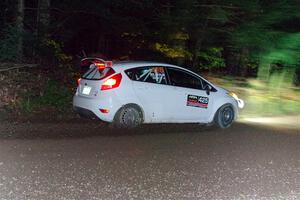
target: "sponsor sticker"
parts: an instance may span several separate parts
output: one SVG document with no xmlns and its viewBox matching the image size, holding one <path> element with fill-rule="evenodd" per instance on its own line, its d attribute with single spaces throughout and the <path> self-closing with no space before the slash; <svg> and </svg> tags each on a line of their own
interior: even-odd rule
<svg viewBox="0 0 300 200">
<path fill-rule="evenodd" d="M 209 98 L 207 97 L 198 96 L 194 95 L 188 95 L 187 98 L 187 106 L 197 107 L 204 108 L 208 108 Z"/>
</svg>

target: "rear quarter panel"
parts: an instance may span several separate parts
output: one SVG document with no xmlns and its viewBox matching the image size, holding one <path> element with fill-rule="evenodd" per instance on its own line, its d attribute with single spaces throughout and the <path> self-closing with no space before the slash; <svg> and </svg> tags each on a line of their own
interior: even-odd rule
<svg viewBox="0 0 300 200">
<path fill-rule="evenodd" d="M 121 104 L 117 110 L 116 111 L 120 109 L 121 107 L 126 105 L 129 104 L 135 104 L 139 106 L 142 110 L 144 116 L 144 122 L 145 122 L 149 121 L 149 117 L 142 106 L 140 105 L 142 105 L 138 98 L 137 97 L 132 84 L 133 84 L 132 82 L 125 73 L 124 70 L 116 70 L 116 73 L 121 73 L 122 75 L 122 79 L 120 87 L 115 90 L 115 93 L 119 100 Z"/>
</svg>

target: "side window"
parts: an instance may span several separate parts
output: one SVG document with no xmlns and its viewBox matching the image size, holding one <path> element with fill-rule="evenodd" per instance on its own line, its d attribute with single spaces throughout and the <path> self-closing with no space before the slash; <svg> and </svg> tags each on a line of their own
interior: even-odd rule
<svg viewBox="0 0 300 200">
<path fill-rule="evenodd" d="M 126 70 L 125 72 L 130 79 L 136 81 L 147 82 L 152 83 L 163 84 L 167 84 L 166 76 L 164 67 L 154 66 L 152 67 L 139 67 Z"/>
<path fill-rule="evenodd" d="M 185 72 L 182 70 L 171 68 L 167 68 L 171 84 L 175 86 L 182 87 L 190 88 L 195 89 L 203 89 L 203 87 L 201 79 L 187 72 Z"/>
</svg>

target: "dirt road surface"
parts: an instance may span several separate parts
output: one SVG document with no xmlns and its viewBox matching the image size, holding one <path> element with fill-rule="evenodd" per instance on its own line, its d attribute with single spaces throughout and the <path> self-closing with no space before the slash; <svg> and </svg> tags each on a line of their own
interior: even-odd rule
<svg viewBox="0 0 300 200">
<path fill-rule="evenodd" d="M 149 125 L 133 130 L 128 131 L 111 129 L 102 123 L 85 121 L 77 122 L 27 123 L 0 122 L 0 199 L 18 200 L 27 199 L 161 199 L 201 199 L 205 200 L 228 199 L 269 199 L 296 200 L 300 199 L 300 129 L 292 129 L 244 123 L 236 123 L 228 129 L 224 130 L 196 125 Z"/>
</svg>

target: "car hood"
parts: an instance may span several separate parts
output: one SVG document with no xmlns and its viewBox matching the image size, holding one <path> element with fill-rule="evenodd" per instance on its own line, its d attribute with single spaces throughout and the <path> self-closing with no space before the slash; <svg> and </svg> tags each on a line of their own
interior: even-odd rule
<svg viewBox="0 0 300 200">
<path fill-rule="evenodd" d="M 223 94 L 226 94 L 230 92 L 228 90 L 218 86 L 216 86 L 214 87 L 218 90 L 217 91 Z"/>
</svg>

